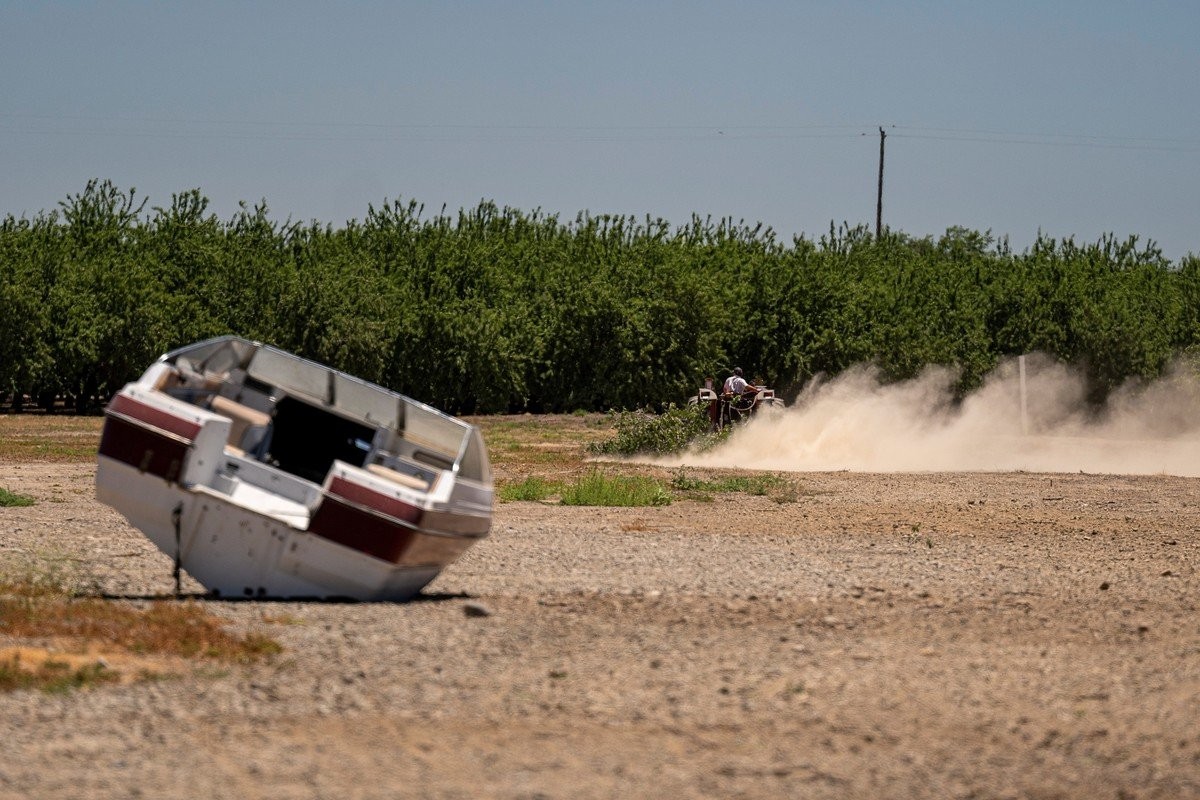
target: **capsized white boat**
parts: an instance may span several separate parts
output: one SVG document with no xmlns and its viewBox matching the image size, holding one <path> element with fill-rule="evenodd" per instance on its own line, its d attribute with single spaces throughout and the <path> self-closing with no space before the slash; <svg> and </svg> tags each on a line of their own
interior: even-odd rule
<svg viewBox="0 0 1200 800">
<path fill-rule="evenodd" d="M 138 380 L 123 387 L 108 405 L 98 456 L 97 498 L 117 510 L 214 595 L 225 597 L 298 597 L 408 600 L 490 529 L 494 487 L 482 436 L 476 427 L 397 393 L 261 343 L 229 336 L 189 345 L 161 356 Z"/>
</svg>

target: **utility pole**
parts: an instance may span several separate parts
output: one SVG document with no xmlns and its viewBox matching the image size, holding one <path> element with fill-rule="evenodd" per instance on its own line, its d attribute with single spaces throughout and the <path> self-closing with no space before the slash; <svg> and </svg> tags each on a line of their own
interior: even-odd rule
<svg viewBox="0 0 1200 800">
<path fill-rule="evenodd" d="M 880 138 L 878 184 L 876 226 L 876 239 L 880 239 L 881 233 L 882 211 L 883 176 L 884 168 L 884 153 L 886 134 L 882 126 L 879 129 Z"/>
</svg>

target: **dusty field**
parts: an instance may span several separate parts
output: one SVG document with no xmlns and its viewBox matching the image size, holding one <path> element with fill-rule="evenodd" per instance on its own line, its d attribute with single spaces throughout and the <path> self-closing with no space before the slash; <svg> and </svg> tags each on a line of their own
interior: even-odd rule
<svg viewBox="0 0 1200 800">
<path fill-rule="evenodd" d="M 893 475 L 803 474 L 789 503 L 734 493 L 643 509 L 575 509 L 531 503 L 498 504 L 492 536 L 441 576 L 421 601 L 409 604 L 204 603 L 243 629 L 267 632 L 286 648 L 273 662 L 249 667 L 196 666 L 170 678 L 60 695 L 22 692 L 0 696 L 0 798 L 774 797 L 1173 798 L 1200 796 L 1200 620 L 1196 612 L 1200 479 L 1014 473 Z M 141 599 L 171 592 L 171 563 L 92 496 L 93 467 L 68 446 L 40 447 L 18 421 L 0 416 L 0 486 L 38 499 L 32 508 L 0 508 L 0 570 L 9 575 L 57 571 L 87 580 L 101 593 Z M 584 468 L 561 454 L 598 430 L 578 420 L 556 419 L 537 440 L 531 423 L 494 424 L 487 437 L 504 480 Z M 86 451 L 95 427 L 69 431 Z M 468 602 L 486 605 L 490 616 L 467 616 Z"/>
</svg>

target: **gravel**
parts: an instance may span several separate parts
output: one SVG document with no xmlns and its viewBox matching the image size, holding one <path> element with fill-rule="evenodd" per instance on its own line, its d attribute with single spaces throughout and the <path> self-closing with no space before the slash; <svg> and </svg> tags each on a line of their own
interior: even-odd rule
<svg viewBox="0 0 1200 800">
<path fill-rule="evenodd" d="M 1200 630 L 1196 615 L 1200 480 L 1157 476 L 821 473 L 802 475 L 794 502 L 731 494 L 659 508 L 583 509 L 528 503 L 497 505 L 493 532 L 409 604 L 360 604 L 201 601 L 240 630 L 267 633 L 285 648 L 270 662 L 247 666 L 194 662 L 171 677 L 57 695 L 21 691 L 0 696 L 0 798 L 614 797 L 1200 797 Z M 0 509 L 0 568 L 8 575 L 66 574 L 119 602 L 142 603 L 174 592 L 170 561 L 94 497 L 90 465 L 0 464 L 0 486 L 36 497 L 33 507 Z"/>
</svg>

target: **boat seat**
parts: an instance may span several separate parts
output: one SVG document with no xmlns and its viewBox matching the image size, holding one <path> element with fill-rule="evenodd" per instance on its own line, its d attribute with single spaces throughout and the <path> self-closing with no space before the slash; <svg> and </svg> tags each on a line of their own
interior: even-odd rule
<svg viewBox="0 0 1200 800">
<path fill-rule="evenodd" d="M 165 369 L 162 369 L 156 378 L 153 387 L 156 390 L 165 392 L 168 388 L 173 388 L 180 385 L 181 381 L 178 369 L 172 365 Z"/>
<path fill-rule="evenodd" d="M 156 378 L 152 387 L 171 396 L 196 405 L 204 405 L 210 397 L 220 390 L 220 381 L 191 370 L 185 361 L 182 366 L 166 364 Z"/>
<path fill-rule="evenodd" d="M 403 486 L 423 491 L 429 491 L 429 483 L 419 478 L 399 472 L 379 464 L 367 464 L 366 469 L 372 474 Z"/>
<path fill-rule="evenodd" d="M 229 445 L 245 450 L 253 450 L 262 439 L 271 421 L 270 415 L 219 395 L 212 398 L 211 411 L 232 420 L 228 441 Z M 247 441 L 250 437 L 254 441 Z"/>
</svg>

